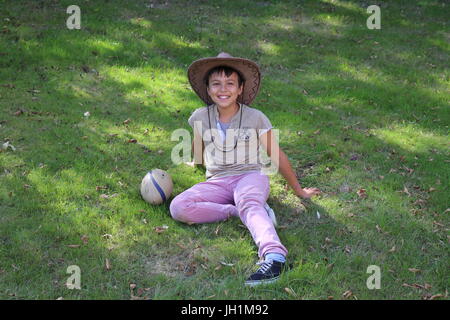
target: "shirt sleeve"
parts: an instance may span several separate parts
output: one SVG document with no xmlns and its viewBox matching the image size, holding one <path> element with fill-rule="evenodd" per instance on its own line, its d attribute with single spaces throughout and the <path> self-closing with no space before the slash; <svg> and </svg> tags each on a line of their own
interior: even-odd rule
<svg viewBox="0 0 450 320">
<path fill-rule="evenodd" d="M 188 120 L 188 122 L 192 129 L 194 133 L 194 135 L 198 135 L 201 137 L 203 133 L 198 131 L 199 128 L 197 126 L 197 131 L 195 127 L 195 122 L 200 121 L 201 121 L 201 118 L 199 110 L 201 109 L 196 109 L 191 115 Z"/>
<path fill-rule="evenodd" d="M 193 128 L 194 128 L 194 121 L 196 121 L 196 116 L 197 110 L 195 110 L 191 115 L 188 120 L 189 125 Z"/>
<path fill-rule="evenodd" d="M 267 132 L 273 128 L 273 127 L 270 121 L 266 115 L 264 113 L 260 112 L 260 114 L 258 122 L 258 135 L 259 137 Z"/>
</svg>

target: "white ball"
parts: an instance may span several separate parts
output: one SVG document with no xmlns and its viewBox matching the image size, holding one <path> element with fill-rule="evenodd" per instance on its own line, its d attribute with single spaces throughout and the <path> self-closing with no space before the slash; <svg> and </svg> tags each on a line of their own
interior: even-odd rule
<svg viewBox="0 0 450 320">
<path fill-rule="evenodd" d="M 153 169 L 146 174 L 141 183 L 140 189 L 141 195 L 145 201 L 151 204 L 160 204 L 166 201 L 170 196 L 172 192 L 173 188 L 173 183 L 170 175 L 166 171 L 159 169 Z"/>
</svg>

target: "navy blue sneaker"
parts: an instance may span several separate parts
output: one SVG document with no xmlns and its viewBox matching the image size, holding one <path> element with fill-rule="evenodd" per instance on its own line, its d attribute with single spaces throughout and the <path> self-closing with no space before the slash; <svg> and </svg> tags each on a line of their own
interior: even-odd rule
<svg viewBox="0 0 450 320">
<path fill-rule="evenodd" d="M 267 260 L 262 262 L 256 263 L 260 266 L 258 270 L 249 277 L 245 282 L 245 286 L 254 286 L 262 284 L 269 284 L 277 281 L 284 270 L 285 263 L 271 260 Z"/>
</svg>

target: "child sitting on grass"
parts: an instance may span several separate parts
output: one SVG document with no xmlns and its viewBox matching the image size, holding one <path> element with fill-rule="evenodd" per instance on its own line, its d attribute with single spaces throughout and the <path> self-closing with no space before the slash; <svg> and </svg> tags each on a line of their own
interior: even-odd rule
<svg viewBox="0 0 450 320">
<path fill-rule="evenodd" d="M 286 256 L 288 252 L 281 242 L 275 229 L 276 221 L 274 212 L 266 203 L 270 192 L 269 177 L 262 172 L 262 165 L 258 154 L 260 145 L 277 166 L 279 171 L 298 197 L 309 198 L 320 193 L 319 189 L 301 187 L 286 155 L 279 147 L 273 133 L 271 122 L 262 112 L 249 106 L 257 95 L 261 79 L 259 67 L 254 62 L 247 59 L 233 57 L 226 53 L 221 53 L 216 57 L 200 59 L 192 63 L 188 69 L 188 77 L 193 89 L 206 105 L 194 111 L 188 121 L 194 130 L 194 163 L 205 163 L 207 181 L 197 184 L 175 197 L 169 206 L 173 219 L 189 224 L 208 223 L 225 220 L 233 216 L 239 217 L 243 223 L 249 230 L 258 248 L 258 254 L 262 261 L 258 270 L 247 279 L 245 284 L 252 286 L 276 281 L 285 268 Z M 258 152 L 251 152 L 252 146 L 256 146 Z"/>
</svg>

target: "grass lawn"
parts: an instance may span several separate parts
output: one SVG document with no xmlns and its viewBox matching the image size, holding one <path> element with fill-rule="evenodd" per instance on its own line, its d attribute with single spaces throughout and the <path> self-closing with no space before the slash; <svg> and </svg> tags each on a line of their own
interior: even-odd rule
<svg viewBox="0 0 450 320">
<path fill-rule="evenodd" d="M 369 30 L 366 25 L 368 1 L 333 0 L 277 1 L 86 1 L 12 1 L 0 0 L 0 137 L 3 148 L 0 153 L 0 299 L 242 299 L 448 299 L 449 277 L 449 138 L 449 3 L 441 0 L 401 1 L 377 1 L 381 9 L 381 30 Z M 275 284 L 254 288 L 243 287 L 243 281 L 256 268 L 257 251 L 249 232 L 237 218 L 214 224 L 188 226 L 170 219 L 168 204 L 150 207 L 139 195 L 139 185 L 146 172 L 154 167 L 169 171 L 175 184 L 172 197 L 204 179 L 204 170 L 171 163 L 171 150 L 179 141 L 171 141 L 171 133 L 178 128 L 190 129 L 186 119 L 202 104 L 190 87 L 185 73 L 189 64 L 198 58 L 217 55 L 221 50 L 259 62 L 263 76 L 261 91 L 252 106 L 263 111 L 280 131 L 280 145 L 291 161 L 303 187 L 320 187 L 324 195 L 303 203 L 291 193 L 281 175 L 272 175 L 269 202 L 277 214 L 280 238 L 289 251 L 288 260 L 294 267 Z M 81 30 L 68 30 L 66 8 L 73 3 L 81 8 Z M 81 290 L 70 290 L 65 286 L 71 264 L 81 269 Z M 370 264 L 381 268 L 381 289 L 369 290 L 366 285 Z"/>
</svg>

